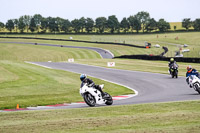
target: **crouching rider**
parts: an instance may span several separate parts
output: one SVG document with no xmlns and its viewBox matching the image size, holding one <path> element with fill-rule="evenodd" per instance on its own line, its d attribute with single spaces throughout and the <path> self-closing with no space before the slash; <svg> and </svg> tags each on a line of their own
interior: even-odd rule
<svg viewBox="0 0 200 133">
<path fill-rule="evenodd" d="M 93 87 L 101 92 L 102 97 L 105 98 L 105 94 L 102 90 L 102 89 L 99 85 L 95 85 L 95 84 L 91 79 L 87 78 L 86 74 L 81 74 L 80 77 L 80 81 L 81 79 L 82 83 L 87 83 L 89 87 Z"/>
</svg>

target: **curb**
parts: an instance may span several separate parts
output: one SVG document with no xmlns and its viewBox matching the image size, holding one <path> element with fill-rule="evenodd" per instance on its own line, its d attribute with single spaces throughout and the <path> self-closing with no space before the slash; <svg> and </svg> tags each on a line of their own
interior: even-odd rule
<svg viewBox="0 0 200 133">
<path fill-rule="evenodd" d="M 69 106 L 78 105 L 85 104 L 85 102 L 78 102 L 74 103 L 70 103 L 68 104 L 66 103 L 60 104 L 48 105 L 44 106 L 30 107 L 25 108 L 13 109 L 8 109 L 0 110 L 0 112 L 6 112 L 19 111 L 34 110 L 40 110 L 55 109 L 59 109 L 61 107 Z M 122 100 L 130 98 L 135 96 L 135 94 L 130 94 L 132 95 L 124 95 L 116 96 L 112 97 L 114 101 L 118 100 Z"/>
</svg>

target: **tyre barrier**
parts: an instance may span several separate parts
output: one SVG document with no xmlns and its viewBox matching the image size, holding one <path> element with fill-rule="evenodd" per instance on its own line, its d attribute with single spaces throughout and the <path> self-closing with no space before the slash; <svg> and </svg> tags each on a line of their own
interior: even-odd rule
<svg viewBox="0 0 200 133">
<path fill-rule="evenodd" d="M 140 46 L 131 44 L 119 43 L 109 42 L 105 42 L 91 41 L 76 40 L 61 39 L 57 39 L 43 38 L 29 37 L 0 37 L 0 38 L 4 38 L 19 39 L 31 39 L 46 40 L 60 41 L 64 41 L 77 42 L 89 43 L 104 44 L 108 44 L 117 45 L 126 46 L 140 48 L 147 48 L 144 46 Z"/>
<path fill-rule="evenodd" d="M 169 61 L 170 59 L 171 58 L 175 58 L 173 59 L 177 62 L 181 62 L 196 63 L 200 63 L 200 58 L 192 58 L 178 57 L 168 57 L 160 56 L 146 55 L 121 55 L 123 56 L 118 56 L 114 58 L 120 58 L 131 59 L 135 59 L 150 60 L 154 60 L 165 61 Z"/>
</svg>

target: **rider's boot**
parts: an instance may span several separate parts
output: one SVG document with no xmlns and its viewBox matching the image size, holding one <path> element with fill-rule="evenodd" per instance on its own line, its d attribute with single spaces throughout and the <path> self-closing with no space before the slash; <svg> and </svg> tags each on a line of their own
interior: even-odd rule
<svg viewBox="0 0 200 133">
<path fill-rule="evenodd" d="M 96 85 L 95 88 L 99 90 L 101 93 L 103 99 L 106 98 L 107 95 L 102 91 L 102 89 L 103 87 L 99 85 Z"/>
</svg>

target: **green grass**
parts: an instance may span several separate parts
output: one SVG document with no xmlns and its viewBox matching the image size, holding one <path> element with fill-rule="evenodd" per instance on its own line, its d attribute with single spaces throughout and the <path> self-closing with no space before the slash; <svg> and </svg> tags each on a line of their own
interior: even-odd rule
<svg viewBox="0 0 200 133">
<path fill-rule="evenodd" d="M 76 74 L 69 72 L 58 70 L 49 69 L 29 64 L 21 62 L 11 61 L 0 61 L 0 109 L 15 108 L 18 103 L 21 108 L 30 106 L 45 105 L 63 103 L 68 103 L 82 101 L 84 99 L 80 96 L 79 91 L 80 85 L 79 74 Z M 91 79 L 97 84 L 105 84 L 105 90 L 113 96 L 125 94 L 130 94 L 134 92 L 121 86 L 104 81 L 94 78 Z"/>
<path fill-rule="evenodd" d="M 138 60 L 108 59 L 100 59 L 100 56 L 95 52 L 89 50 L 69 49 L 71 48 L 52 47 L 35 45 L 17 44 L 8 44 L 0 43 L 0 60 L 2 60 L 0 64 L 0 79 L 1 89 L 0 93 L 2 94 L 1 97 L 0 108 L 13 108 L 20 103 L 21 107 L 34 106 L 38 105 L 53 104 L 67 102 L 77 101 L 82 100 L 81 97 L 77 98 L 78 97 L 73 98 L 67 96 L 68 91 L 61 93 L 53 92 L 58 88 L 62 88 L 61 91 L 66 90 L 67 85 L 71 86 L 70 82 L 65 83 L 66 74 L 61 74 L 62 72 L 51 70 L 42 71 L 45 68 L 36 68 L 39 70 L 35 70 L 35 68 L 29 69 L 28 68 L 33 65 L 24 64 L 22 61 L 67 61 L 68 58 L 75 58 L 75 62 L 77 63 L 93 65 L 107 67 L 107 62 L 116 62 L 116 69 L 122 69 L 138 71 L 144 71 L 148 72 L 168 74 L 168 62 L 164 61 L 150 61 Z M 105 48 L 109 48 L 116 52 L 121 52 L 117 54 L 119 55 L 125 53 L 127 53 L 128 49 L 122 49 L 123 46 L 114 46 L 104 45 Z M 71 43 L 51 41 L 29 40 L 17 40 L 18 42 L 23 41 L 32 42 L 36 41 L 39 43 L 48 43 L 55 44 L 70 45 Z M 180 67 L 179 68 L 179 75 L 185 76 L 186 68 L 189 65 L 189 63 L 178 63 Z M 111 92 L 112 95 L 127 94 L 132 92 L 129 90 L 123 90 L 124 88 L 115 92 Z M 84 45 L 91 46 L 91 44 L 73 43 L 72 45 L 80 46 Z M 194 64 L 190 63 L 192 66 L 198 70 L 200 70 L 199 64 Z M 77 75 L 76 80 L 72 82 L 78 83 L 75 88 L 79 88 L 79 78 Z M 51 92 L 48 96 L 43 96 L 46 91 Z M 68 79 L 71 78 L 73 79 L 74 74 L 70 74 Z M 17 94 L 10 96 L 8 92 L 11 92 L 11 94 Z M 92 46 L 98 45 L 100 48 L 100 45 L 96 44 L 92 44 Z M 116 88 L 114 87 L 109 87 L 109 85 L 105 88 Z M 37 88 L 33 94 L 33 88 Z M 15 41 L 15 40 L 9 39 L 8 41 Z M 26 101 L 27 97 L 31 100 Z M 94 81 L 98 83 L 98 79 Z M 76 91 L 76 95 L 79 96 L 79 95 Z M 57 77 L 55 81 L 54 77 Z M 46 90 L 43 88 L 49 88 Z M 16 89 L 19 90 L 16 93 Z M 25 90 L 31 90 L 26 92 Z M 99 84 L 103 82 L 102 80 Z M 43 90 L 41 92 L 38 90 Z"/>
<path fill-rule="evenodd" d="M 18 103 L 20 108 L 30 106 L 44 105 L 62 103 L 69 103 L 83 100 L 79 93 L 80 82 L 79 79 L 79 74 L 58 70 L 54 70 L 24 63 L 23 60 L 34 61 L 65 61 L 69 57 L 76 57 L 75 62 L 106 67 L 108 61 L 112 61 L 116 62 L 116 67 L 114 68 L 141 71 L 145 71 L 157 73 L 163 73 L 167 74 L 168 67 L 168 62 L 160 61 L 128 60 L 118 59 L 110 60 L 100 59 L 99 55 L 94 52 L 91 52 L 92 56 L 97 55 L 92 59 L 87 55 L 88 51 L 71 49 L 67 49 L 52 47 L 17 44 L 0 44 L 0 109 L 11 108 L 15 108 Z M 200 111 L 199 101 L 190 101 L 186 102 L 165 103 L 153 104 L 130 105 L 120 106 L 113 106 L 97 108 L 86 108 L 61 110 L 31 111 L 9 112 L 0 113 L 0 132 L 86 132 L 137 132 L 161 132 L 186 133 L 190 132 L 197 133 L 200 131 Z M 39 42 L 44 43 L 80 46 L 91 46 L 102 47 L 110 50 L 117 55 L 134 53 L 136 49 L 130 49 L 128 48 L 109 45 L 104 45 L 80 43 L 50 41 L 28 40 L 12 40 L 13 41 Z M 100 80 L 92 78 L 97 84 L 105 83 L 105 91 L 109 92 L 112 96 L 122 94 L 129 94 L 133 92 L 126 88 Z M 198 70 L 200 70 L 199 64 L 185 63 L 178 63 L 180 67 L 179 70 L 179 75 L 185 76 L 186 66 L 190 64 Z M 171 42 L 176 34 L 171 34 L 165 38 L 165 34 L 159 34 L 159 41 Z M 157 35 L 142 35 L 140 36 L 131 36 L 132 38 L 144 40 L 148 38 L 151 39 Z M 194 42 L 191 45 L 198 48 L 198 33 L 191 34 Z M 189 34 L 185 35 L 181 34 L 181 38 L 185 36 L 183 43 L 187 42 Z M 84 36 L 89 39 L 97 37 L 103 38 L 105 36 Z M 176 46 L 165 44 L 175 50 Z M 0 41 L 11 41 L 11 39 L 0 39 Z M 108 36 L 111 38 L 117 38 L 120 36 Z M 83 53 L 78 54 L 76 53 L 80 51 Z M 74 50 L 75 55 L 72 55 Z M 181 41 L 181 39 L 175 41 Z"/>
<path fill-rule="evenodd" d="M 101 58 L 99 54 L 95 52 L 90 50 L 66 48 L 58 47 L 52 47 L 35 45 L 17 44 L 8 44 L 0 43 L 0 105 L 0 109 L 13 108 L 18 104 L 22 107 L 42 105 L 62 103 L 68 103 L 80 101 L 83 101 L 82 97 L 80 97 L 79 90 L 80 84 L 79 75 L 67 72 L 47 69 L 24 63 L 23 61 L 67 61 L 68 58 L 72 58 L 79 59 L 99 59 Z M 113 96 L 117 95 L 130 94 L 134 92 L 124 87 L 109 83 L 98 79 L 92 78 L 96 84 L 105 84 L 105 90 Z"/>
<path fill-rule="evenodd" d="M 38 40 L 30 39 L 32 40 L 18 39 L 1 39 L 0 37 L 0 41 L 3 42 L 26 42 L 41 43 L 54 44 L 61 45 L 76 46 L 93 47 L 101 48 L 109 50 L 116 56 L 126 55 L 137 54 L 152 54 L 156 55 L 162 53 L 164 50 L 161 48 L 155 48 L 149 49 L 139 48 L 123 46 L 114 45 L 106 44 L 93 44 L 89 43 L 73 42 L 64 42 L 60 41 Z M 84 51 L 79 49 L 77 50 L 75 49 L 71 51 L 76 51 L 76 52 L 73 53 L 77 53 L 77 51 L 79 51 Z M 93 55 L 89 57 L 92 59 L 93 58 L 97 58 L 97 57 Z M 45 48 L 49 46 L 43 46 L 45 50 L 50 48 Z M 61 49 L 70 49 L 68 48 L 58 48 Z M 88 56 L 88 53 L 86 53 L 85 56 Z M 92 51 L 90 50 L 86 50 L 90 52 Z M 51 48 L 56 50 L 55 48 Z M 18 44 L 19 46 L 21 45 L 19 44 Z M 1 47 L 1 43 L 0 45 Z"/>
<path fill-rule="evenodd" d="M 52 47 L 35 45 L 17 44 L 10 44 L 0 43 L 0 60 L 4 60 L 31 61 L 67 61 L 68 58 L 81 59 L 92 59 L 101 58 L 99 54 L 91 50 L 81 49 L 77 49 L 58 47 Z"/>
<path fill-rule="evenodd" d="M 199 101 L 192 101 L 188 102 L 161 103 L 151 104 L 129 105 L 119 106 L 101 107 L 74 109 L 61 110 L 35 111 L 9 112 L 0 114 L 0 132 L 13 132 L 11 133 L 20 132 L 65 132 L 90 133 L 88 132 L 100 133 L 104 132 L 109 133 L 119 133 L 123 132 L 128 133 L 132 132 L 141 133 L 146 132 L 150 133 L 155 132 L 185 133 L 191 132 L 194 133 L 199 133 L 200 129 L 200 110 Z"/>
<path fill-rule="evenodd" d="M 112 52 L 117 56 L 124 55 L 124 54 L 128 55 L 133 54 L 152 54 L 157 55 L 164 51 L 162 48 L 162 46 L 164 46 L 168 47 L 169 51 L 166 55 L 167 56 L 173 56 L 175 55 L 175 51 L 177 51 L 180 49 L 179 45 L 175 45 L 178 44 L 187 44 L 190 46 L 187 48 L 182 48 L 185 49 L 190 49 L 190 53 L 183 53 L 185 57 L 200 57 L 199 50 L 200 52 L 200 40 L 199 35 L 200 37 L 200 32 L 186 32 L 182 33 L 177 33 L 149 34 L 129 35 L 0 35 L 1 36 L 16 36 L 37 37 L 50 38 L 65 39 L 69 39 L 70 36 L 72 36 L 74 40 L 98 41 L 103 42 L 115 42 L 124 43 L 139 45 L 144 46 L 145 41 L 149 42 L 153 45 L 157 44 L 161 45 L 161 47 L 161 48 L 154 48 L 146 50 L 138 48 L 134 48 L 128 47 L 100 44 L 91 44 L 83 43 L 65 42 L 47 41 L 29 40 L 27 41 L 40 42 L 48 42 L 66 45 L 82 46 L 86 46 L 99 47 L 110 50 Z M 176 37 L 178 37 L 178 40 L 175 40 Z"/>
</svg>

